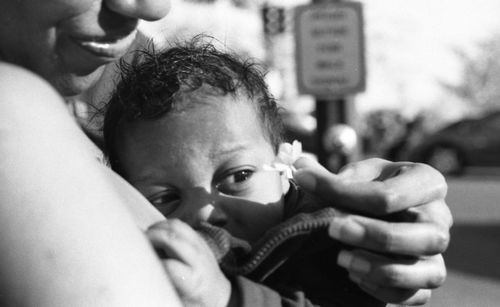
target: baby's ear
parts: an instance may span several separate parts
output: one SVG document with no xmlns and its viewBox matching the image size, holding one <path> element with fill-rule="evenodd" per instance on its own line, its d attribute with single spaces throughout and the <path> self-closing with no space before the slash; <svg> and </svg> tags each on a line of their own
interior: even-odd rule
<svg viewBox="0 0 500 307">
<path fill-rule="evenodd" d="M 280 173 L 280 177 L 282 188 L 283 194 L 286 194 L 288 191 L 290 187 L 290 184 L 289 179 L 286 172 L 285 171 L 281 171 Z"/>
</svg>

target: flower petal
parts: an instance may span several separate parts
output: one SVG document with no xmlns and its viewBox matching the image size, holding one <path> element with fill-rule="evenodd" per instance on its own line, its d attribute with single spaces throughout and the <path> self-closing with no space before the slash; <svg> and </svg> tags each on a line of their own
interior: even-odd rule
<svg viewBox="0 0 500 307">
<path fill-rule="evenodd" d="M 292 166 L 298 158 L 302 155 L 302 145 L 298 140 L 294 140 L 292 144 L 288 143 L 284 143 L 280 144 L 279 149 L 276 160 L 270 165 L 263 165 L 263 170 L 271 171 L 285 172 L 288 178 L 292 178 L 292 173 L 296 169 Z"/>
</svg>

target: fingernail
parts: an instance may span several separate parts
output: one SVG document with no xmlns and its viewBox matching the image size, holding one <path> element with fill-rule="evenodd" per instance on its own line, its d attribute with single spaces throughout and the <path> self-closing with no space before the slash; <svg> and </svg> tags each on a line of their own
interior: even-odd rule
<svg viewBox="0 0 500 307">
<path fill-rule="evenodd" d="M 295 160 L 294 164 L 293 164 L 295 168 L 300 169 L 304 168 L 305 167 L 311 166 L 311 161 L 303 156 L 302 156 Z"/>
<path fill-rule="evenodd" d="M 365 228 L 351 218 L 347 217 L 344 215 L 340 215 L 333 218 L 329 227 L 329 235 L 333 238 L 337 239 L 345 243 L 351 244 L 355 244 L 359 243 L 363 241 L 365 236 Z"/>
<path fill-rule="evenodd" d="M 337 260 L 337 264 L 342 267 L 347 268 L 345 269 L 349 268 L 353 257 L 353 254 L 350 252 L 345 250 L 341 250 L 339 254 Z"/>
<path fill-rule="evenodd" d="M 348 251 L 342 250 L 339 254 L 337 260 L 337 264 L 342 267 L 350 271 L 350 273 L 354 273 L 363 275 L 369 273 L 371 270 L 371 263 L 366 260 L 360 257 L 355 257 L 352 253 Z"/>
<path fill-rule="evenodd" d="M 347 215 L 340 212 L 338 212 L 337 215 L 333 217 L 329 226 L 328 232 L 331 237 L 336 239 L 340 239 L 341 235 L 342 229 L 347 222 L 348 218 Z"/>
</svg>

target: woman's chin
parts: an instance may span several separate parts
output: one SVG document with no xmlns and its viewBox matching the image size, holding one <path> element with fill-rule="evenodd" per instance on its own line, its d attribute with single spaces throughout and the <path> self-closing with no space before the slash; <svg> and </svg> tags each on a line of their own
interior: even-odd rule
<svg viewBox="0 0 500 307">
<path fill-rule="evenodd" d="M 87 74 L 81 74 L 67 73 L 59 75 L 55 78 L 51 78 L 51 82 L 61 95 L 66 97 L 70 96 L 74 96 L 82 93 L 94 86 L 101 76 L 104 70 L 104 66 L 102 66 Z"/>
</svg>

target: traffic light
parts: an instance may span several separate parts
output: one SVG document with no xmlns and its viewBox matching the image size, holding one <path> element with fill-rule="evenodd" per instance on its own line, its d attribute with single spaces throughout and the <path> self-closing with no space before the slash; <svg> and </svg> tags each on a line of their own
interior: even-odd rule
<svg viewBox="0 0 500 307">
<path fill-rule="evenodd" d="M 278 34 L 284 32 L 285 28 L 285 11 L 283 7 L 273 6 L 269 6 L 267 5 L 262 7 L 262 15 L 264 26 L 264 30 L 265 34 L 269 35 L 273 35 Z"/>
</svg>

